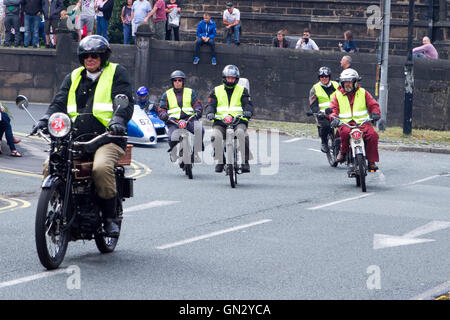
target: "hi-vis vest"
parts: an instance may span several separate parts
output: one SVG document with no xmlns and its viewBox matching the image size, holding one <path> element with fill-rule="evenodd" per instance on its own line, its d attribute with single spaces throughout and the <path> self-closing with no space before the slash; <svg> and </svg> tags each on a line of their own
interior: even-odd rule
<svg viewBox="0 0 450 320">
<path fill-rule="evenodd" d="M 117 64 L 113 63 L 109 63 L 103 70 L 95 90 L 92 111 L 94 117 L 96 118 L 106 127 L 110 121 L 113 115 L 113 103 L 111 97 L 111 92 L 114 75 L 116 70 Z M 73 123 L 79 114 L 77 111 L 76 98 L 76 91 L 79 85 L 81 78 L 81 73 L 86 67 L 80 67 L 72 71 L 71 76 L 71 86 L 69 90 L 67 108 L 68 115 L 69 115 Z"/>
<path fill-rule="evenodd" d="M 166 91 L 168 104 L 168 116 L 176 119 L 180 119 L 181 113 L 182 111 L 188 115 L 194 115 L 194 110 L 191 105 L 192 95 L 192 89 L 186 88 L 183 89 L 182 107 L 178 106 L 177 98 L 173 88 Z"/>
<path fill-rule="evenodd" d="M 231 101 L 228 100 L 228 96 L 223 83 L 222 85 L 215 87 L 214 91 L 217 99 L 217 103 L 216 116 L 223 118 L 227 115 L 235 116 L 244 112 L 242 106 L 241 99 L 245 88 L 239 85 L 235 85 L 231 98 Z M 245 117 L 241 117 L 239 118 L 248 121 Z"/>
<path fill-rule="evenodd" d="M 327 95 L 319 80 L 314 86 L 315 93 L 318 99 L 318 102 L 320 110 L 322 111 L 329 107 L 331 102 L 331 100 L 335 94 L 335 92 L 334 92 L 329 96 Z M 331 81 L 331 83 L 336 91 L 339 86 L 339 84 L 335 81 Z"/>
<path fill-rule="evenodd" d="M 340 91 L 336 91 L 336 96 L 339 106 L 339 117 L 342 122 L 348 123 L 353 119 L 357 124 L 361 124 L 368 116 L 368 112 L 366 104 L 365 95 L 365 90 L 362 88 L 360 88 L 356 91 L 353 106 L 353 112 L 352 112 L 350 104 L 348 97 L 343 95 Z"/>
</svg>

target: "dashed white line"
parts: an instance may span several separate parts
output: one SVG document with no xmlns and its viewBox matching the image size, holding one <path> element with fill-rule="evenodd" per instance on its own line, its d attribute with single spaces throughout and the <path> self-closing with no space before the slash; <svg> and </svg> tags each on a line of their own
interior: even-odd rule
<svg viewBox="0 0 450 320">
<path fill-rule="evenodd" d="M 305 139 L 303 138 L 294 138 L 292 139 L 291 139 L 283 141 L 283 143 L 290 143 L 294 142 Z"/>
<path fill-rule="evenodd" d="M 68 272 L 67 271 L 67 269 L 59 269 L 57 270 L 44 272 L 29 276 L 17 279 L 4 282 L 0 283 L 0 289 L 3 288 L 20 284 L 40 279 L 53 276 L 59 274 Z"/>
<path fill-rule="evenodd" d="M 265 219 L 246 224 L 233 227 L 226 229 L 221 230 L 198 236 L 179 241 L 172 243 L 167 244 L 156 247 L 158 249 L 162 250 L 172 248 L 178 246 L 209 238 L 223 234 L 243 229 L 262 224 L 272 221 L 271 219 Z"/>
<path fill-rule="evenodd" d="M 309 208 L 306 209 L 311 210 L 316 210 L 327 207 L 331 206 L 345 202 L 349 201 L 356 200 L 370 196 L 374 194 L 375 193 L 369 193 L 361 195 L 336 201 L 321 205 Z"/>
</svg>

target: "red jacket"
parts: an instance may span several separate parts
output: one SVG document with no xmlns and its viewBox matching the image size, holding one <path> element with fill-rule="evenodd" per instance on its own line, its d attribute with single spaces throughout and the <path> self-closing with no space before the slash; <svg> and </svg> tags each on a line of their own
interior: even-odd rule
<svg viewBox="0 0 450 320">
<path fill-rule="evenodd" d="M 369 114 L 376 113 L 381 115 L 381 113 L 379 105 L 377 101 L 372 97 L 370 93 L 366 90 L 365 92 L 366 106 L 368 110 Z M 335 94 L 332 99 L 330 105 L 331 110 L 332 108 L 332 114 L 330 114 L 330 118 L 333 117 L 339 117 L 339 105 Z M 358 84 L 358 87 L 356 91 L 352 91 L 351 93 L 346 93 L 344 89 L 341 87 L 337 88 L 341 93 L 348 96 L 350 104 L 350 105 L 353 112 L 353 105 L 355 97 L 355 93 L 360 87 Z"/>
</svg>

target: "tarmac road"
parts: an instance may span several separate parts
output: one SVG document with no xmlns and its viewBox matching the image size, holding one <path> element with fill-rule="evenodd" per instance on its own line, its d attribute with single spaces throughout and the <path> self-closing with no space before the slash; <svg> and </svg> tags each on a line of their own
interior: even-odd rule
<svg viewBox="0 0 450 320">
<path fill-rule="evenodd" d="M 164 141 L 153 148 L 133 148 L 134 163 L 127 173 L 135 177 L 135 196 L 124 203 L 125 215 L 121 237 L 115 253 L 104 255 L 99 253 L 93 242 L 70 242 L 64 262 L 58 271 L 47 272 L 39 263 L 34 242 L 34 217 L 39 193 L 42 160 L 46 157 L 44 143 L 36 139 L 24 137 L 18 148 L 24 154 L 23 158 L 10 158 L 5 145 L 0 160 L 0 252 L 0 299 L 247 299 L 361 299 L 365 300 L 432 299 L 450 290 L 450 211 L 450 154 L 380 151 L 380 170 L 367 178 L 367 193 L 363 193 L 347 175 L 344 167 L 330 168 L 317 140 L 272 135 L 267 140 L 272 154 L 262 158 L 265 135 L 253 133 L 252 149 L 256 158 L 251 165 L 252 173 L 240 175 L 237 188 L 232 190 L 226 175 L 214 173 L 208 142 L 203 162 L 194 166 L 194 180 L 189 180 L 176 165 L 170 163 Z M 21 111 L 13 109 L 13 131 L 27 133 L 31 127 L 29 118 Z M 29 108 L 37 118 L 46 108 L 42 105 L 33 105 Z"/>
</svg>

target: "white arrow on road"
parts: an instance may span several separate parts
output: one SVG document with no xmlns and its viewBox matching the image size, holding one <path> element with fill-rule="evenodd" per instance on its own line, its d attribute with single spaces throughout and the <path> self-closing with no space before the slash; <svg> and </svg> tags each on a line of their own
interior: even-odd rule
<svg viewBox="0 0 450 320">
<path fill-rule="evenodd" d="M 379 249 L 398 246 L 408 245 L 422 243 L 436 241 L 432 239 L 417 238 L 417 237 L 436 231 L 448 228 L 450 228 L 450 222 L 444 221 L 433 221 L 425 225 L 415 229 L 401 236 L 396 236 L 381 234 L 375 234 L 373 241 L 373 249 Z"/>
</svg>

